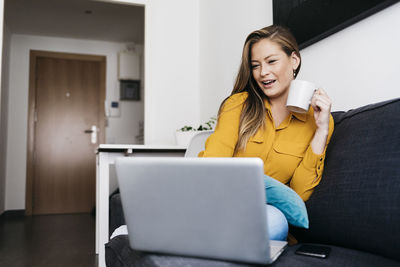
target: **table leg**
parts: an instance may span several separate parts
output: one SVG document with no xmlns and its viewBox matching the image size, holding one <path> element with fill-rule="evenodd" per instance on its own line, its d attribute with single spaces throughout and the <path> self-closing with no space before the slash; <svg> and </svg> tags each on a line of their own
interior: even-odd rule
<svg viewBox="0 0 400 267">
<path fill-rule="evenodd" d="M 96 221 L 95 240 L 95 253 L 98 254 L 99 254 L 99 219 L 98 213 L 99 201 L 99 179 L 99 154 L 97 154 L 96 157 Z"/>
<path fill-rule="evenodd" d="M 105 249 L 104 245 L 109 241 L 109 188 L 109 153 L 99 153 L 99 160 L 98 191 L 98 203 L 96 215 L 97 219 L 98 229 L 97 233 L 98 235 L 98 249 L 99 255 L 98 259 L 99 265 L 101 267 L 107 266 L 105 264 Z"/>
</svg>

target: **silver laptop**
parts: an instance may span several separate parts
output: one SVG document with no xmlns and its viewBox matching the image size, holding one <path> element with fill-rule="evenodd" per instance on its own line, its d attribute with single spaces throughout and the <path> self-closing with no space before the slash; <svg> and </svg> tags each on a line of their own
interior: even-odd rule
<svg viewBox="0 0 400 267">
<path fill-rule="evenodd" d="M 265 264 L 272 262 L 282 253 L 288 242 L 268 240 L 267 221 L 265 206 L 265 191 L 263 181 L 263 162 L 257 158 L 194 158 L 158 157 L 129 157 L 116 159 L 116 168 L 124 213 L 129 235 L 130 246 L 136 250 L 243 262 Z"/>
</svg>

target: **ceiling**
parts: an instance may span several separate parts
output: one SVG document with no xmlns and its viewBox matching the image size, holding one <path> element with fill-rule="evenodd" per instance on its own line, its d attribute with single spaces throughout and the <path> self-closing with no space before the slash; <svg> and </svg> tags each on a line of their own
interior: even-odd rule
<svg viewBox="0 0 400 267">
<path fill-rule="evenodd" d="M 47 36 L 71 38 L 97 40 L 119 42 L 127 42 L 144 43 L 144 7 L 131 5 L 127 5 L 88 0 L 5 0 L 5 24 L 12 34 L 23 34 Z"/>
</svg>

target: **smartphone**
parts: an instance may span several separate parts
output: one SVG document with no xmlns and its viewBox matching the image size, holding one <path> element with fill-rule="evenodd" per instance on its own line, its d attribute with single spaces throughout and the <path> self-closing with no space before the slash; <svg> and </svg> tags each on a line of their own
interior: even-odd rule
<svg viewBox="0 0 400 267">
<path fill-rule="evenodd" d="M 301 245 L 295 252 L 296 254 L 303 255 L 320 258 L 327 258 L 331 250 L 331 248 L 326 246 L 313 245 L 309 244 L 303 244 L 305 245 Z"/>
</svg>

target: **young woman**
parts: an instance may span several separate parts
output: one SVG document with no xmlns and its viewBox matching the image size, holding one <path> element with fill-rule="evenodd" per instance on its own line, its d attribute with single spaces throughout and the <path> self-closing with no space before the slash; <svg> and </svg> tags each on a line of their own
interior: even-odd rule
<svg viewBox="0 0 400 267">
<path fill-rule="evenodd" d="M 326 148 L 333 131 L 333 120 L 330 114 L 331 106 L 331 100 L 323 89 L 318 89 L 313 95 L 310 108 L 307 113 L 298 113 L 289 111 L 286 106 L 290 83 L 298 75 L 301 64 L 301 58 L 296 40 L 292 34 L 284 27 L 273 25 L 253 32 L 247 38 L 244 45 L 241 64 L 231 96 L 222 102 L 218 115 L 218 121 L 215 131 L 207 140 L 205 150 L 198 155 L 202 157 L 260 157 L 264 162 L 264 173 L 290 187 L 305 201 L 309 198 L 313 190 L 319 183 L 322 175 Z M 281 240 L 286 239 L 288 231 L 287 221 L 282 213 L 274 207 L 267 205 L 270 239 Z"/>
</svg>

